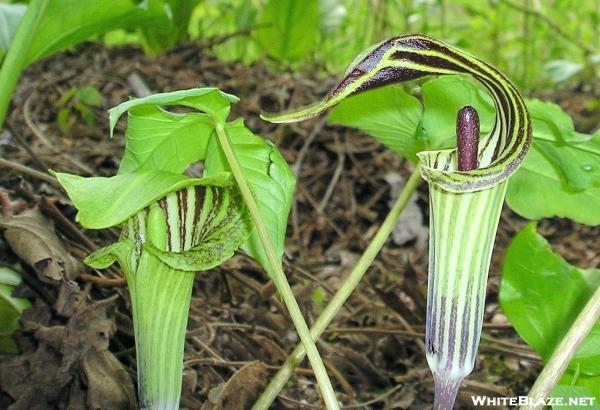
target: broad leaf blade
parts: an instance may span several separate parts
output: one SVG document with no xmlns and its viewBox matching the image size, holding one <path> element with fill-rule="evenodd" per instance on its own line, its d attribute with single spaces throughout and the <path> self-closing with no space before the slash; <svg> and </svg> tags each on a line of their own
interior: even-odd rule
<svg viewBox="0 0 600 410">
<path fill-rule="evenodd" d="M 305 0 L 300 2 L 295 0 L 270 0 L 263 9 L 263 14 L 261 18 L 261 23 L 267 26 L 257 33 L 258 40 L 266 51 L 276 58 L 288 62 L 294 62 L 302 59 L 312 50 L 316 40 L 319 28 L 319 9 L 317 0 Z"/>
<path fill-rule="evenodd" d="M 528 100 L 527 104 L 531 112 L 533 123 L 533 146 L 520 169 L 511 177 L 507 193 L 507 202 L 514 211 L 530 219 L 537 219 L 554 216 L 567 217 L 581 223 L 593 225 L 600 223 L 600 215 L 597 211 L 600 205 L 600 135 L 589 136 L 575 131 L 571 118 L 556 105 L 535 100 Z"/>
<path fill-rule="evenodd" d="M 331 123 L 338 124 L 359 129 L 370 135 L 403 157 L 416 161 L 416 153 L 427 148 L 423 140 L 419 139 L 417 131 L 422 117 L 422 108 L 420 102 L 414 97 L 406 93 L 400 86 L 387 86 L 352 96 L 344 100 L 330 112 L 328 119 Z"/>
<path fill-rule="evenodd" d="M 600 283 L 600 270 L 584 270 L 571 266 L 561 257 L 553 252 L 546 240 L 535 232 L 535 224 L 528 224 L 514 239 L 507 251 L 504 262 L 502 282 L 500 292 L 500 303 L 507 316 L 521 337 L 541 355 L 543 359 L 548 359 L 591 295 Z M 600 324 L 597 324 L 584 341 L 572 362 L 571 367 L 578 367 L 583 374 L 600 375 Z"/>
<path fill-rule="evenodd" d="M 291 207 L 295 184 L 295 179 L 287 163 L 273 144 L 266 140 L 254 134 L 245 127 L 242 120 L 237 121 L 227 124 L 226 129 L 234 151 L 253 194 L 277 255 L 281 259 L 283 255 L 287 221 Z M 207 176 L 229 170 L 228 164 L 216 138 L 212 137 L 209 144 L 206 163 L 205 174 Z M 256 229 L 253 229 L 248 240 L 241 247 L 251 256 L 260 262 L 263 267 L 270 273 L 269 265 Z"/>
<path fill-rule="evenodd" d="M 111 137 L 115 126 L 122 114 L 135 107 L 148 106 L 183 106 L 195 109 L 209 114 L 220 122 L 224 122 L 229 112 L 230 105 L 239 101 L 237 97 L 223 92 L 216 88 L 209 87 L 205 88 L 196 88 L 165 93 L 154 94 L 143 98 L 138 98 L 122 103 L 115 107 L 109 110 L 109 125 Z"/>
<path fill-rule="evenodd" d="M 155 53 L 171 48 L 185 41 L 188 37 L 188 29 L 192 13 L 195 7 L 199 4 L 200 0 L 165 0 L 163 6 L 166 11 L 166 18 L 163 24 L 145 27 L 141 29 L 143 36 L 143 42 L 146 50 Z"/>
<path fill-rule="evenodd" d="M 119 168 L 119 174 L 140 171 L 158 170 L 175 173 L 182 173 L 189 165 L 206 157 L 206 150 L 210 136 L 215 129 L 211 118 L 205 114 L 199 113 L 193 113 L 177 114 L 166 111 L 154 105 L 144 105 L 131 108 L 128 114 L 128 126 L 126 132 L 126 149 Z"/>
<path fill-rule="evenodd" d="M 84 178 L 79 176 L 62 173 L 55 174 L 78 210 L 77 221 L 83 226 L 90 229 L 101 229 L 117 225 L 123 222 L 140 210 L 170 193 L 189 186 L 198 185 L 231 186 L 231 177 L 227 174 L 214 174 L 209 178 L 192 178 L 182 175 L 158 171 L 148 171 L 123 174 L 117 175 L 109 178 L 103 177 Z"/>
<path fill-rule="evenodd" d="M 165 12 L 161 5 L 162 1 L 155 0 L 144 2 L 138 5 L 133 0 L 112 0 L 109 8 L 105 3 L 92 0 L 62 0 L 60 1 L 50 1 L 39 24 L 34 38 L 27 52 L 27 58 L 26 65 L 60 50 L 67 48 L 99 34 L 118 28 L 133 28 L 160 24 L 165 17 Z"/>
<path fill-rule="evenodd" d="M 579 406 L 574 403 L 569 404 L 568 400 L 571 398 L 586 398 L 585 409 L 600 410 L 600 376 L 587 376 L 572 370 L 567 370 L 563 375 L 558 383 L 552 391 L 551 396 L 561 398 L 567 403 L 567 405 L 559 406 L 552 406 L 552 410 L 571 410 L 575 406 L 578 408 L 583 406 L 584 402 L 579 402 Z M 590 403 L 590 398 L 596 400 L 594 404 Z"/>
</svg>

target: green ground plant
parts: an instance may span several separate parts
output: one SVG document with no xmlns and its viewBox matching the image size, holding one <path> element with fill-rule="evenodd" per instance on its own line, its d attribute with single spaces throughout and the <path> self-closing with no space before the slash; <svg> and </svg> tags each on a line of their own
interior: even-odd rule
<svg viewBox="0 0 600 410">
<path fill-rule="evenodd" d="M 328 408 L 338 408 L 331 383 L 282 269 L 284 241 L 295 181 L 288 165 L 273 145 L 248 130 L 241 120 L 227 122 L 230 105 L 239 99 L 211 88 L 200 88 L 150 96 L 125 102 L 109 111 L 111 133 L 121 115 L 128 113 L 125 153 L 117 175 L 109 178 L 97 177 L 84 178 L 62 173 L 55 174 L 78 210 L 77 220 L 84 227 L 94 229 L 123 226 L 120 240 L 90 255 L 85 262 L 94 268 L 105 268 L 117 261 L 123 270 L 129 285 L 135 330 L 140 402 L 143 409 L 178 409 L 181 386 L 183 351 L 188 313 L 195 273 L 213 268 L 232 256 L 239 247 L 263 265 L 276 285 L 305 346 Z M 197 161 L 204 161 L 203 178 L 186 177 L 184 170 Z M 181 106 L 195 110 L 184 114 L 175 114 L 162 107 Z"/>
</svg>

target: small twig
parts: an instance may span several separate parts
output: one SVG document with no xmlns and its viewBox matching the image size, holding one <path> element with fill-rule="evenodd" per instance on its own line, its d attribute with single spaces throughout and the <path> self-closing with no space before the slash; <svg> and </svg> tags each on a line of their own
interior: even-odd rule
<svg viewBox="0 0 600 410">
<path fill-rule="evenodd" d="M 79 241 L 86 247 L 88 251 L 93 251 L 97 249 L 97 246 L 77 229 L 77 227 L 57 209 L 55 204 L 50 200 L 47 197 L 43 196 L 41 202 L 42 210 L 47 214 L 60 223 L 60 225 L 66 229 L 71 236 Z"/>
<path fill-rule="evenodd" d="M 237 31 L 219 36 L 216 36 L 208 39 L 202 48 L 204 47 L 209 48 L 222 44 L 228 41 L 233 38 L 241 36 L 250 36 L 252 33 L 254 31 L 272 26 L 272 23 L 261 23 L 250 27 L 238 30 Z"/>
<path fill-rule="evenodd" d="M 324 360 L 324 363 L 328 371 L 337 381 L 348 397 L 354 398 L 356 395 L 351 385 L 348 381 L 343 375 L 335 366 L 330 360 Z"/>
<path fill-rule="evenodd" d="M 368 401 L 351 405 L 347 405 L 342 407 L 342 409 L 362 409 L 373 404 L 384 400 L 400 389 L 404 388 L 404 384 L 399 384 L 386 392 Z"/>
<path fill-rule="evenodd" d="M 338 162 L 335 170 L 331 180 L 323 197 L 318 206 L 319 213 L 323 213 L 340 178 L 344 168 L 345 162 L 345 150 L 339 140 L 338 136 L 336 134 L 335 139 L 338 156 Z"/>
<path fill-rule="evenodd" d="M 100 286 L 107 287 L 122 287 L 127 285 L 126 279 L 112 279 L 91 275 L 85 273 L 81 273 L 78 277 L 82 280 L 86 282 L 92 283 Z"/>
<path fill-rule="evenodd" d="M 58 181 L 53 177 L 23 165 L 10 161 L 0 158 L 0 167 L 10 168 L 16 171 L 30 176 L 48 183 L 52 185 L 60 188 L 61 186 Z"/>
<path fill-rule="evenodd" d="M 30 145 L 24 140 L 7 121 L 4 125 L 5 127 L 17 141 L 21 146 L 26 151 L 41 170 L 46 171 L 51 168 L 32 150 Z"/>
<path fill-rule="evenodd" d="M 313 128 L 299 151 L 295 162 L 291 168 L 295 176 L 298 178 L 300 174 L 300 170 L 304 159 L 307 153 L 310 146 L 323 127 L 327 123 L 327 118 L 325 117 L 317 122 Z"/>
<path fill-rule="evenodd" d="M 184 366 L 203 365 L 207 366 L 228 367 L 243 367 L 249 364 L 253 363 L 253 361 L 221 361 L 213 359 L 205 358 L 200 358 L 196 359 L 191 359 L 184 361 Z M 299 375 L 306 376 L 314 376 L 312 369 L 304 368 L 295 368 L 295 373 Z M 265 368 L 270 371 L 275 371 L 279 370 L 282 366 L 268 365 L 264 364 Z"/>
<path fill-rule="evenodd" d="M 31 100 L 35 92 L 31 94 L 26 100 L 23 107 L 23 113 L 25 121 L 27 125 L 36 137 L 44 144 L 49 147 L 52 147 L 52 145 L 45 135 L 37 126 L 34 122 L 31 115 Z"/>
<path fill-rule="evenodd" d="M 127 82 L 129 86 L 133 92 L 136 97 L 140 98 L 148 96 L 153 93 L 152 92 L 143 79 L 136 71 L 127 77 Z"/>
</svg>

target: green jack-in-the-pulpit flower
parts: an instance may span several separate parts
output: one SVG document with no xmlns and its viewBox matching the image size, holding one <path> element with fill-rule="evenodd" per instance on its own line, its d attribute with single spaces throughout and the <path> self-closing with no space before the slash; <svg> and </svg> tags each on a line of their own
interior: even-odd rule
<svg viewBox="0 0 600 410">
<path fill-rule="evenodd" d="M 496 114 L 495 122 L 490 132 L 480 139 L 477 113 L 470 107 L 464 107 L 458 114 L 457 126 L 458 148 L 450 150 L 426 151 L 418 153 L 422 175 L 429 185 L 430 199 L 430 235 L 427 318 L 426 323 L 426 356 L 435 380 L 435 409 L 451 409 L 461 382 L 473 369 L 482 326 L 486 284 L 494 241 L 507 184 L 507 179 L 523 161 L 531 142 L 531 125 L 525 103 L 513 85 L 498 71 L 484 62 L 443 42 L 421 35 L 408 35 L 387 40 L 359 56 L 348 69 L 345 76 L 323 101 L 305 108 L 282 114 L 265 114 L 262 118 L 279 123 L 293 122 L 314 117 L 352 95 L 385 85 L 414 79 L 429 75 L 468 74 L 487 88 L 495 104 Z"/>
<path fill-rule="evenodd" d="M 88 230 L 120 226 L 122 230 L 118 241 L 90 255 L 86 260 L 87 264 L 100 270 L 118 261 L 126 277 L 130 292 L 136 343 L 139 396 L 142 408 L 168 410 L 179 408 L 186 326 L 195 273 L 211 269 L 229 258 L 239 248 L 259 262 L 274 281 L 308 354 L 327 407 L 332 410 L 339 407 L 325 368 L 282 268 L 285 234 L 296 181 L 287 163 L 274 145 L 247 129 L 241 120 L 227 121 L 230 105 L 239 99 L 213 88 L 197 88 L 153 95 L 125 102 L 109 111 L 111 133 L 121 116 L 127 112 L 126 147 L 117 175 L 110 177 L 83 177 L 62 173 L 55 174 L 78 210 L 77 221 Z M 170 105 L 188 108 L 184 114 L 167 110 Z M 188 177 L 186 170 L 195 173 L 202 169 L 202 178 Z"/>
</svg>

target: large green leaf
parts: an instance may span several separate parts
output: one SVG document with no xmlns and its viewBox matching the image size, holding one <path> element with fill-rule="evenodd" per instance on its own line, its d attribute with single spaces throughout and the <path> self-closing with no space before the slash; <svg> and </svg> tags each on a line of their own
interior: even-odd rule
<svg viewBox="0 0 600 410">
<path fill-rule="evenodd" d="M 254 196 L 277 255 L 281 259 L 283 255 L 286 229 L 295 186 L 295 179 L 287 163 L 273 144 L 249 131 L 240 119 L 226 125 L 226 130 L 229 136 L 233 149 Z M 229 170 L 229 166 L 215 136 L 209 144 L 205 166 L 205 175 L 209 176 Z M 257 260 L 268 272 L 272 273 L 256 229 L 253 229 L 249 238 L 242 247 L 248 254 Z"/>
<path fill-rule="evenodd" d="M 533 147 L 519 170 L 511 177 L 507 193 L 507 201 L 510 207 L 522 216 L 532 219 L 556 216 L 567 217 L 579 222 L 594 225 L 600 223 L 600 215 L 597 211 L 600 205 L 600 135 L 589 136 L 575 131 L 571 118 L 556 105 L 536 100 L 528 100 L 527 104 L 533 120 Z"/>
<path fill-rule="evenodd" d="M 530 223 L 514 238 L 507 251 L 504 261 L 502 282 L 500 292 L 500 303 L 505 313 L 521 337 L 545 359 L 548 359 L 557 345 L 568 330 L 591 295 L 600 283 L 600 270 L 586 270 L 571 266 L 559 255 L 553 252 L 546 240 L 535 231 L 535 224 Z M 583 342 L 571 364 L 570 368 L 578 368 L 583 374 L 600 375 L 600 323 L 598 323 Z"/>
<path fill-rule="evenodd" d="M 0 4 L 0 63 L 1 63 L 7 51 L 17 29 L 25 13 L 27 6 L 20 4 Z"/>
<path fill-rule="evenodd" d="M 278 59 L 289 62 L 295 62 L 301 60 L 313 49 L 319 29 L 319 8 L 317 0 L 269 0 L 264 8 L 260 23 L 268 26 L 257 32 L 258 41 L 269 54 Z"/>
<path fill-rule="evenodd" d="M 87 178 L 65 173 L 56 173 L 55 175 L 68 194 L 73 203 L 78 210 L 77 221 L 83 226 L 90 229 L 101 229 L 118 225 L 142 209 L 171 192 L 193 185 L 229 186 L 233 183 L 228 173 L 212 174 L 210 178 L 191 178 L 183 175 L 159 171 L 146 171 L 121 174 L 111 177 L 91 177 Z"/>
<path fill-rule="evenodd" d="M 153 105 L 144 105 L 131 108 L 128 113 L 128 124 L 126 132 L 126 149 L 120 164 L 119 173 L 127 173 L 135 171 L 159 170 L 175 173 L 182 173 L 190 164 L 205 158 L 209 138 L 214 130 L 212 118 L 206 114 L 200 113 L 192 113 L 178 114 L 169 112 Z"/>
<path fill-rule="evenodd" d="M 567 184 L 564 177 L 551 161 L 536 149 L 532 149 L 529 153 L 520 169 L 512 176 L 509 182 L 506 199 L 508 204 L 515 212 L 529 219 L 537 219 L 555 216 L 570 218 L 578 222 L 593 225 L 600 224 L 600 186 L 594 186 L 583 190 L 573 188 Z M 534 148 L 537 143 L 534 139 Z"/>
<path fill-rule="evenodd" d="M 419 100 L 405 92 L 400 86 L 387 86 L 358 94 L 344 100 L 335 107 L 329 115 L 328 120 L 333 123 L 359 129 L 372 136 L 388 147 L 404 157 L 416 161 L 416 153 L 427 148 L 424 140 L 420 138 L 417 131 L 422 118 L 422 108 Z"/>
<path fill-rule="evenodd" d="M 20 275 L 11 269 L 6 267 L 0 267 L 0 353 L 17 353 L 17 347 L 11 337 L 12 333 L 19 328 L 19 319 L 23 311 L 31 305 L 26 299 L 19 298 L 12 296 L 12 291 L 21 281 Z"/>
<path fill-rule="evenodd" d="M 206 157 L 206 150 L 209 139 L 214 130 L 214 117 L 224 122 L 229 112 L 230 104 L 238 101 L 237 97 L 222 92 L 215 88 L 198 88 L 154 95 L 125 102 L 109 110 L 110 126 L 111 134 L 119 118 L 128 111 L 128 121 L 126 133 L 126 150 L 120 165 L 119 173 L 156 170 L 181 174 L 189 165 Z M 160 107 L 175 105 L 191 108 L 204 112 L 172 113 Z"/>
<path fill-rule="evenodd" d="M 205 88 L 196 88 L 171 92 L 154 94 L 143 98 L 136 98 L 120 104 L 109 110 L 109 124 L 111 135 L 117 122 L 122 115 L 129 110 L 136 107 L 149 106 L 182 106 L 192 108 L 207 113 L 220 122 L 224 122 L 229 113 L 230 105 L 239 101 L 238 97 L 223 92 L 216 88 L 209 87 Z"/>
<path fill-rule="evenodd" d="M 109 6 L 104 2 L 99 2 L 95 0 L 63 0 L 59 1 L 49 1 L 33 39 L 27 50 L 26 66 L 30 64 L 36 60 L 72 46 L 92 37 L 117 28 L 132 28 L 157 25 L 162 23 L 166 17 L 164 8 L 161 0 L 148 0 L 140 3 L 132 0 L 112 0 Z"/>
</svg>

